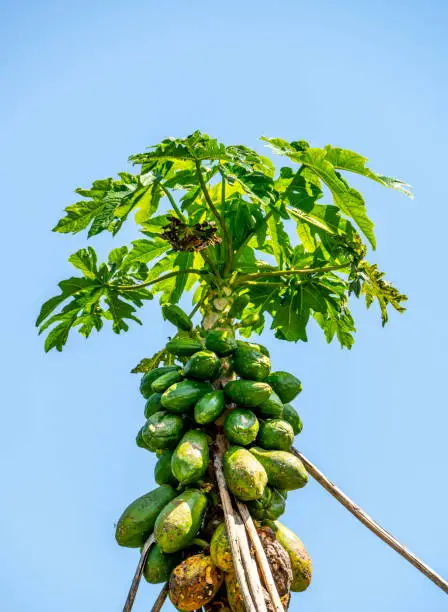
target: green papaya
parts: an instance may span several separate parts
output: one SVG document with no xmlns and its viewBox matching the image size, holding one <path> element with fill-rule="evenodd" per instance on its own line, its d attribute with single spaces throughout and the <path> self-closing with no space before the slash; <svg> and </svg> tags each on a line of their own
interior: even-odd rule
<svg viewBox="0 0 448 612">
<path fill-rule="evenodd" d="M 169 450 L 165 450 L 157 462 L 154 469 L 154 475 L 156 483 L 160 485 L 167 484 L 174 486 L 178 486 L 178 481 L 174 476 L 172 472 L 171 465 L 171 459 L 174 451 Z"/>
<path fill-rule="evenodd" d="M 234 352 L 237 347 L 235 337 L 233 331 L 229 330 L 212 330 L 207 333 L 205 341 L 205 345 L 207 349 L 214 352 L 221 357 L 227 356 Z"/>
<path fill-rule="evenodd" d="M 250 296 L 246 293 L 235 298 L 228 313 L 230 318 L 240 318 L 242 315 L 245 309 L 250 302 Z"/>
<path fill-rule="evenodd" d="M 143 449 L 149 450 L 147 446 L 144 441 L 143 436 L 143 431 L 144 427 L 145 426 L 141 427 L 137 434 L 136 439 L 136 444 L 141 448 L 145 448 Z"/>
<path fill-rule="evenodd" d="M 273 391 L 266 400 L 259 404 L 258 408 L 261 417 L 266 418 L 278 418 L 282 417 L 283 413 L 283 404 L 280 399 L 278 395 Z"/>
<path fill-rule="evenodd" d="M 210 383 L 199 381 L 189 380 L 185 380 L 169 387 L 163 394 L 161 400 L 162 406 L 170 412 L 177 414 L 189 411 L 202 396 L 214 390 Z"/>
<path fill-rule="evenodd" d="M 164 485 L 134 500 L 123 512 L 117 524 L 115 536 L 117 542 L 120 546 L 131 547 L 139 547 L 144 544 L 152 532 L 157 518 L 160 513 L 167 504 L 176 497 L 177 493 L 170 485 Z"/>
<path fill-rule="evenodd" d="M 289 403 L 302 391 L 302 384 L 300 380 L 293 375 L 283 371 L 279 371 L 277 372 L 273 372 L 268 376 L 267 381 L 280 398 L 283 403 Z"/>
<path fill-rule="evenodd" d="M 270 354 L 268 349 L 262 345 L 257 343 L 253 343 L 239 340 L 237 340 L 237 348 L 239 349 L 243 348 L 242 349 L 246 348 L 258 351 L 259 352 L 268 357 L 270 357 Z"/>
<path fill-rule="evenodd" d="M 210 555 L 213 562 L 220 569 L 225 572 L 233 571 L 233 563 L 232 552 L 229 539 L 227 533 L 225 522 L 221 522 L 217 527 L 212 537 L 210 544 Z"/>
<path fill-rule="evenodd" d="M 182 436 L 184 429 L 184 424 L 183 419 L 179 416 L 162 411 L 154 414 L 147 420 L 143 428 L 142 433 L 143 441 L 146 445 L 148 449 L 154 452 L 158 449 L 170 449 L 175 447 Z"/>
<path fill-rule="evenodd" d="M 159 514 L 155 523 L 154 532 L 155 539 L 162 552 L 169 553 L 177 552 L 188 546 L 196 535 L 201 525 L 202 521 L 207 505 L 207 497 L 197 489 L 189 489 L 170 501 Z"/>
<path fill-rule="evenodd" d="M 278 521 L 268 523 L 274 532 L 277 540 L 287 552 L 290 559 L 293 575 L 293 581 L 291 587 L 292 592 L 301 592 L 307 589 L 311 581 L 312 575 L 312 564 L 311 559 L 306 549 L 301 540 L 297 537 L 295 533 Z"/>
<path fill-rule="evenodd" d="M 164 304 L 162 307 L 162 313 L 164 318 L 181 330 L 187 331 L 191 331 L 193 328 L 193 324 L 191 320 L 188 316 L 178 305 L 174 304 Z"/>
<path fill-rule="evenodd" d="M 303 430 L 303 425 L 301 419 L 299 415 L 295 409 L 291 404 L 288 403 L 283 405 L 283 411 L 282 418 L 290 423 L 293 429 L 295 435 L 297 435 Z"/>
<path fill-rule="evenodd" d="M 265 381 L 269 374 L 271 365 L 270 358 L 256 350 L 248 348 L 238 348 L 233 357 L 233 368 L 238 375 L 243 378 L 256 381 Z"/>
<path fill-rule="evenodd" d="M 219 376 L 221 365 L 220 360 L 214 352 L 206 350 L 202 350 L 192 355 L 184 367 L 184 373 L 186 377 L 202 380 L 213 380 Z"/>
<path fill-rule="evenodd" d="M 267 400 L 272 393 L 272 389 L 268 384 L 256 381 L 242 380 L 232 380 L 225 385 L 224 392 L 229 399 L 233 402 L 249 408 L 258 406 Z"/>
<path fill-rule="evenodd" d="M 285 512 L 286 506 L 286 500 L 277 489 L 266 486 L 263 496 L 260 500 L 258 500 L 247 502 L 247 506 L 250 513 L 255 519 L 260 521 L 269 520 L 275 520 Z"/>
<path fill-rule="evenodd" d="M 208 438 L 206 434 L 197 430 L 189 430 L 183 437 L 174 451 L 171 460 L 171 467 L 174 477 L 183 485 L 190 485 L 202 479 L 207 469 L 209 461 L 209 457 Z"/>
<path fill-rule="evenodd" d="M 201 341 L 196 339 L 179 337 L 171 339 L 166 345 L 166 349 L 169 353 L 180 356 L 189 356 L 199 351 L 203 348 Z"/>
<path fill-rule="evenodd" d="M 235 409 L 228 413 L 225 419 L 224 426 L 224 431 L 227 438 L 232 444 L 243 446 L 250 444 L 256 439 L 259 429 L 259 423 L 257 417 L 252 411 L 244 409 Z"/>
<path fill-rule="evenodd" d="M 170 554 L 163 553 L 160 549 L 157 544 L 153 544 L 149 553 L 143 570 L 143 575 L 147 582 L 153 584 L 157 584 L 165 582 L 168 580 L 172 571 L 182 560 L 182 553 L 179 552 Z"/>
<path fill-rule="evenodd" d="M 149 396 L 145 405 L 144 415 L 146 419 L 147 419 L 155 413 L 163 410 L 163 405 L 162 407 L 161 401 L 162 393 L 154 393 Z"/>
<path fill-rule="evenodd" d="M 271 450 L 265 450 L 258 447 L 250 448 L 250 453 L 262 464 L 267 474 L 269 484 L 278 489 L 293 490 L 304 487 L 308 480 L 308 475 L 305 468 L 300 460 L 291 453 L 285 451 Z"/>
<path fill-rule="evenodd" d="M 153 382 L 152 387 L 154 393 L 162 393 L 166 390 L 172 385 L 182 380 L 183 376 L 182 371 L 172 371 L 174 372 L 169 372 L 159 377 Z"/>
<path fill-rule="evenodd" d="M 267 484 L 267 475 L 265 470 L 261 464 L 247 449 L 236 446 L 233 446 L 225 453 L 223 461 L 223 469 L 227 485 L 231 492 L 239 499 L 243 501 L 248 501 L 258 499 L 262 497 L 264 489 Z"/>
<path fill-rule="evenodd" d="M 162 366 L 154 369 L 149 372 L 145 373 L 142 378 L 140 384 L 140 391 L 144 398 L 148 399 L 153 392 L 152 389 L 152 383 L 160 376 L 169 372 L 180 370 L 180 366 L 173 365 L 171 366 Z"/>
<path fill-rule="evenodd" d="M 294 441 L 294 431 L 290 423 L 282 419 L 268 419 L 262 423 L 258 437 L 258 443 L 263 449 L 270 450 L 278 450 L 289 451 Z"/>
<path fill-rule="evenodd" d="M 212 391 L 202 396 L 195 405 L 194 410 L 194 418 L 197 423 L 202 425 L 205 424 L 209 424 L 213 422 L 217 419 L 224 409 L 225 404 L 224 399 L 224 392 L 219 390 L 215 391 Z"/>
</svg>

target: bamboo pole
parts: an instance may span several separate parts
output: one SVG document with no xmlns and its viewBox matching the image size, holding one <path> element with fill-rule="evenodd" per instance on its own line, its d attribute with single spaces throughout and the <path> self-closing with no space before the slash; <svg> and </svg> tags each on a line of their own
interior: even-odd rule
<svg viewBox="0 0 448 612">
<path fill-rule="evenodd" d="M 257 612 L 248 586 L 242 561 L 239 543 L 238 530 L 235 523 L 235 516 L 222 468 L 222 444 L 218 439 L 217 444 L 218 449 L 214 458 L 214 466 L 218 487 L 223 508 L 227 532 L 231 548 L 233 562 L 238 583 L 239 584 L 244 605 L 247 612 Z"/>
<path fill-rule="evenodd" d="M 284 608 L 277 590 L 268 561 L 251 516 L 246 505 L 238 501 L 237 502 L 237 506 L 242 519 L 250 539 L 255 551 L 255 555 L 261 572 L 263 577 L 264 583 L 269 595 L 275 612 L 284 612 Z"/>
<path fill-rule="evenodd" d="M 151 547 L 154 542 L 154 537 L 152 534 L 147 540 L 144 545 L 141 554 L 139 562 L 137 566 L 136 570 L 123 610 L 123 612 L 130 612 L 132 609 L 140 582 L 144 567 Z"/>
<path fill-rule="evenodd" d="M 333 483 L 313 464 L 299 451 L 293 448 L 291 452 L 302 461 L 309 474 L 327 491 L 361 522 L 365 526 L 384 542 L 393 549 L 441 589 L 448 594 L 448 582 L 439 575 L 375 521 L 347 496 Z"/>
<path fill-rule="evenodd" d="M 169 582 L 166 582 L 159 594 L 151 610 L 151 612 L 160 612 L 161 609 L 167 597 L 169 590 Z"/>
<path fill-rule="evenodd" d="M 237 529 L 239 544 L 245 572 L 247 580 L 257 612 L 267 612 L 267 609 L 262 586 L 257 565 L 256 560 L 252 557 L 244 523 L 240 515 L 236 511 L 235 516 L 235 521 Z"/>
</svg>

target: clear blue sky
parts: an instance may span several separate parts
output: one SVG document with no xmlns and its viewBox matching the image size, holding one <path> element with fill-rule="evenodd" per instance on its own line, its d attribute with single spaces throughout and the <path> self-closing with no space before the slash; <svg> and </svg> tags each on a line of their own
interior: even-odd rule
<svg viewBox="0 0 448 612">
<path fill-rule="evenodd" d="M 65 206 L 74 201 L 73 189 L 126 168 L 126 157 L 169 135 L 183 136 L 199 127 L 229 143 L 243 142 L 261 149 L 256 137 L 263 134 L 351 148 L 369 157 L 373 168 L 412 182 L 417 196 L 413 201 L 360 180 L 377 230 L 378 249 L 373 257 L 410 298 L 405 316 L 392 316 L 390 325 L 382 330 L 376 311 L 357 306 L 358 340 L 351 353 L 326 344 L 320 332 L 311 331 L 309 344 L 272 343 L 274 368 L 293 370 L 305 383 L 298 405 L 305 424 L 299 444 L 303 451 L 358 503 L 438 571 L 448 577 L 447 492 L 446 482 L 448 417 L 446 393 L 446 237 L 447 47 L 448 5 L 441 0 L 357 2 L 243 1 L 124 2 L 26 0 L 0 3 L 1 93 L 0 107 L 2 194 L 2 364 L 1 493 L 0 608 L 6 612 L 119 612 L 138 559 L 136 551 L 116 546 L 113 526 L 127 502 L 153 488 L 153 456 L 134 446 L 143 408 L 136 377 L 127 373 L 137 360 L 161 347 L 169 331 L 153 302 L 146 308 L 145 326 L 118 337 L 107 331 L 87 341 L 73 336 L 64 352 L 45 355 L 33 325 L 40 303 L 54 293 L 56 282 L 71 273 L 66 256 L 86 244 L 86 236 L 64 237 L 49 232 Z M 346 612 L 438 612 L 447 609 L 446 596 L 356 521 L 313 481 L 303 490 L 291 495 L 285 521 L 305 541 L 314 561 L 314 581 L 308 592 L 294 596 L 290 610 Z M 158 589 L 142 583 L 135 611 L 148 611 Z M 100 252 L 111 248 L 112 238 L 99 240 Z"/>
</svg>

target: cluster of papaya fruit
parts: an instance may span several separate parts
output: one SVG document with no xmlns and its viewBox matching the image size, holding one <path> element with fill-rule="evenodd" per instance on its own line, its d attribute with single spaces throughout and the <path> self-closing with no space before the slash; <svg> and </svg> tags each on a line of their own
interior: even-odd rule
<svg viewBox="0 0 448 612">
<path fill-rule="evenodd" d="M 277 520 L 284 512 L 288 492 L 303 487 L 307 481 L 307 473 L 301 461 L 290 451 L 294 438 L 302 429 L 302 422 L 291 402 L 301 391 L 301 382 L 288 372 L 272 372 L 269 352 L 263 345 L 236 340 L 232 328 L 193 331 L 190 319 L 177 305 L 164 305 L 164 317 L 177 326 L 179 333 L 165 345 L 170 362 L 145 373 L 141 380 L 140 391 L 146 400 L 145 411 L 146 422 L 137 434 L 136 445 L 156 453 L 158 458 L 154 472 L 157 488 L 132 502 L 119 519 L 116 530 L 116 540 L 122 546 L 141 547 L 153 532 L 155 540 L 144 567 L 144 576 L 151 583 L 170 581 L 169 599 L 180 610 L 230 610 L 237 612 L 244 610 L 234 572 L 231 552 L 211 458 L 216 449 L 217 438 L 226 439 L 227 449 L 223 457 L 223 470 L 228 488 L 235 497 L 246 504 L 260 531 L 265 550 L 272 550 L 273 540 L 285 555 L 285 570 L 291 577 L 285 582 L 284 574 L 279 577 L 278 588 L 284 591 L 285 609 L 289 601 L 289 591 L 304 591 L 311 581 L 311 560 L 300 539 Z M 277 565 L 282 553 L 274 552 L 273 565 Z"/>
</svg>

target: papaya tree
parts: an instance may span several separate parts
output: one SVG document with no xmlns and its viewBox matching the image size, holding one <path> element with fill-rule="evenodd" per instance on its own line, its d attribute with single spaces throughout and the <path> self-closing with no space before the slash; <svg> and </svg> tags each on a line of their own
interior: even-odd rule
<svg viewBox="0 0 448 612">
<path fill-rule="evenodd" d="M 406 298 L 366 256 L 376 247 L 373 223 L 368 216 L 363 196 L 347 182 L 352 172 L 410 196 L 408 184 L 370 170 L 363 156 L 337 147 L 312 148 L 307 142 L 262 138 L 273 153 L 281 157 L 281 165 L 243 145 L 226 146 L 198 131 L 184 139 L 168 139 L 130 158 L 138 171 L 95 181 L 89 189 L 77 188 L 81 200 L 67 207 L 53 231 L 75 234 L 86 230 L 88 239 L 106 231 L 116 236 L 126 223 L 134 222 L 138 233 L 131 245 L 117 246 L 102 263 L 91 245 L 68 257 L 77 274 L 59 282 L 59 293 L 43 304 L 37 320 L 40 333 L 46 332 L 45 350 L 62 350 L 72 329 L 86 337 L 110 323 L 116 334 L 127 331 L 131 321 L 141 325 L 137 310 L 158 296 L 162 315 L 174 328 L 164 347 L 154 347 L 131 371 L 142 374 L 139 388 L 145 400 L 144 421 L 136 436 L 137 446 L 156 454 L 155 477 L 158 487 L 130 503 L 117 523 L 116 538 L 120 546 L 143 547 L 135 583 L 125 608 L 130 609 L 141 572 L 152 583 L 167 582 L 166 590 L 177 609 L 286 610 L 292 592 L 304 591 L 311 582 L 311 561 L 302 541 L 279 520 L 291 492 L 306 485 L 308 472 L 293 444 L 303 425 L 293 402 L 303 388 L 297 374 L 273 369 L 268 350 L 253 338 L 269 326 L 278 342 L 307 342 L 307 328 L 312 319 L 322 330 L 328 343 L 334 340 L 349 350 L 354 343 L 355 322 L 350 310 L 351 299 L 363 298 L 368 308 L 376 302 L 384 326 L 392 309 L 403 313 Z M 192 302 L 188 314 L 179 305 L 180 300 Z"/>
</svg>

